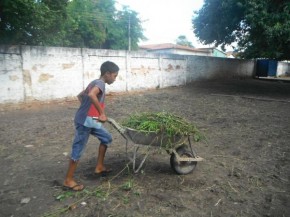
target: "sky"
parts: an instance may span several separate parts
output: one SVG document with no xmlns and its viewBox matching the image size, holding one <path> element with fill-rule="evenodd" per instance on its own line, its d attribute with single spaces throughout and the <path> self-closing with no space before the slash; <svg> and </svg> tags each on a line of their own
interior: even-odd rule
<svg viewBox="0 0 290 217">
<path fill-rule="evenodd" d="M 135 11 L 139 14 L 139 18 L 144 21 L 142 25 L 144 29 L 144 35 L 149 39 L 146 41 L 141 41 L 139 45 L 153 44 L 164 43 L 176 43 L 176 39 L 181 35 L 185 35 L 188 41 L 192 42 L 193 46 L 198 47 L 206 47 L 198 42 L 198 39 L 194 35 L 192 27 L 192 18 L 195 11 L 199 10 L 202 6 L 204 0 L 115 0 L 120 5 L 124 5 L 129 6 L 130 9 Z"/>
</svg>

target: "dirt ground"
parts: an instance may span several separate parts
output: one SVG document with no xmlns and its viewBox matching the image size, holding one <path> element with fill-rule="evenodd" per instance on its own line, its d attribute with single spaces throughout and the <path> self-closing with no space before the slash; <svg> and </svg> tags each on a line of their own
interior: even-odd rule
<svg viewBox="0 0 290 217">
<path fill-rule="evenodd" d="M 187 175 L 176 175 L 170 166 L 170 157 L 164 150 L 156 149 L 152 152 L 139 173 L 134 174 L 126 154 L 125 141 L 119 133 L 109 124 L 105 124 L 112 134 L 114 141 L 107 153 L 106 164 L 114 170 L 107 178 L 92 177 L 96 160 L 98 141 L 91 137 L 76 173 L 76 179 L 85 185 L 86 189 L 80 193 L 63 191 L 61 185 L 67 168 L 68 158 L 74 133 L 73 118 L 78 105 L 77 101 L 60 101 L 46 104 L 38 103 L 0 107 L 0 139 L 0 167 L 1 171 L 0 182 L 0 216 L 6 217 L 47 216 L 89 217 L 128 216 L 132 217 L 145 216 L 220 217 L 241 216 L 286 217 L 290 215 L 290 83 L 276 81 L 244 80 L 195 82 L 183 87 L 177 87 L 126 94 L 114 94 L 107 96 L 107 115 L 120 122 L 132 113 L 148 111 L 167 111 L 183 117 L 192 122 L 200 129 L 207 139 L 193 144 L 194 150 L 206 160 L 198 163 L 194 171 Z M 140 146 L 140 153 L 148 147 Z"/>
</svg>

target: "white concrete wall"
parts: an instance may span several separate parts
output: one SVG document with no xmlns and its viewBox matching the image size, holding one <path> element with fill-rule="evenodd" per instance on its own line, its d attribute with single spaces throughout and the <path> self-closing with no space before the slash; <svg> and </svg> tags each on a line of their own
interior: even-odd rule
<svg viewBox="0 0 290 217">
<path fill-rule="evenodd" d="M 172 48 L 173 49 L 153 50 L 149 51 L 150 53 L 159 54 L 171 54 L 186 55 L 190 55 L 207 56 L 212 56 L 212 54 L 208 52 L 204 51 L 203 53 L 202 51 L 198 52 L 197 51 L 195 52 L 191 50 L 192 51 L 187 50 L 183 50 Z"/>
<path fill-rule="evenodd" d="M 156 88 L 159 86 L 161 77 L 160 67 L 159 60 L 158 56 L 154 56 L 150 55 L 146 56 L 139 56 L 138 53 L 134 53 L 130 58 L 130 66 L 128 69 L 128 75 L 127 79 L 128 85 L 128 90 L 139 90 L 151 88 Z"/>
<path fill-rule="evenodd" d="M 17 47 L 13 46 L 15 47 L 0 47 L 0 103 L 7 102 L 15 102 L 24 101 L 24 90 L 23 83 L 24 79 L 22 71 L 22 60 L 21 56 L 20 47 Z"/>
<path fill-rule="evenodd" d="M 290 76 L 290 63 L 284 62 L 278 62 L 277 67 L 277 77 L 279 77 Z"/>
<path fill-rule="evenodd" d="M 116 82 L 111 85 L 106 87 L 107 88 L 107 92 L 119 92 L 126 91 L 127 80 L 126 63 L 127 54 L 125 51 L 107 50 L 84 49 L 82 49 L 83 61 L 83 89 L 93 80 L 100 77 L 100 68 L 102 63 L 106 61 L 111 61 L 117 64 L 118 65 L 120 69 Z"/>
<path fill-rule="evenodd" d="M 247 60 L 235 59 L 211 57 L 191 56 L 193 57 L 188 58 L 188 62 L 187 65 L 188 69 L 187 76 L 187 80 L 190 81 L 205 79 L 222 79 L 243 78 L 250 78 L 254 76 L 255 68 L 255 62 L 251 60 Z"/>
<path fill-rule="evenodd" d="M 115 83 L 107 87 L 107 92 L 121 92 L 135 90 L 140 90 L 182 85 L 196 80 L 205 79 L 220 79 L 240 77 L 253 77 L 255 62 L 235 59 L 183 55 L 156 54 L 140 52 L 133 52 L 109 50 L 51 47 L 16 46 L 10 47 L 0 45 L 0 103 L 13 103 L 35 101 L 46 101 L 73 97 L 83 90 L 90 81 L 100 76 L 100 67 L 103 62 L 109 60 L 115 62 L 120 68 L 119 74 Z"/>
<path fill-rule="evenodd" d="M 187 71 L 187 60 L 185 56 L 182 60 L 182 58 L 178 58 L 178 56 L 172 56 L 166 57 L 166 56 L 161 60 L 162 72 L 162 76 L 161 87 L 177 86 L 184 85 L 186 84 L 187 80 L 187 75 L 186 77 Z"/>
<path fill-rule="evenodd" d="M 83 86 L 82 63 L 81 49 L 67 48 L 41 47 L 36 47 L 22 46 L 23 69 L 24 81 L 25 101 L 38 100 L 43 101 L 75 96 Z"/>
</svg>

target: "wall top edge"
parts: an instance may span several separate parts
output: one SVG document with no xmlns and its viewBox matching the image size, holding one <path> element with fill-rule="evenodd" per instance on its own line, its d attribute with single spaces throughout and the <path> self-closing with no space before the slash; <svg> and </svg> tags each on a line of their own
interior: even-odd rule
<svg viewBox="0 0 290 217">
<path fill-rule="evenodd" d="M 21 53 L 21 47 L 17 45 L 0 45 L 0 54 L 15 54 L 20 55 Z"/>
</svg>

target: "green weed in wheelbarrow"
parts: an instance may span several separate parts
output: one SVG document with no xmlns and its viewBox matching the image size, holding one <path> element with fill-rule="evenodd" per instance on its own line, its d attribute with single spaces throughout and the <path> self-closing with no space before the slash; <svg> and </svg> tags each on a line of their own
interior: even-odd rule
<svg viewBox="0 0 290 217">
<path fill-rule="evenodd" d="M 127 119 L 122 122 L 122 124 L 125 128 L 125 135 L 130 138 L 130 140 L 137 144 L 155 146 L 159 146 L 167 151 L 171 156 L 170 160 L 170 164 L 172 168 L 176 173 L 181 174 L 187 174 L 193 171 L 196 166 L 197 162 L 203 160 L 202 158 L 198 157 L 196 153 L 192 147 L 190 138 L 192 137 L 195 141 L 199 141 L 202 137 L 200 132 L 195 125 L 192 124 L 180 117 L 173 114 L 167 112 L 151 113 L 146 112 L 132 115 Z"/>
</svg>

